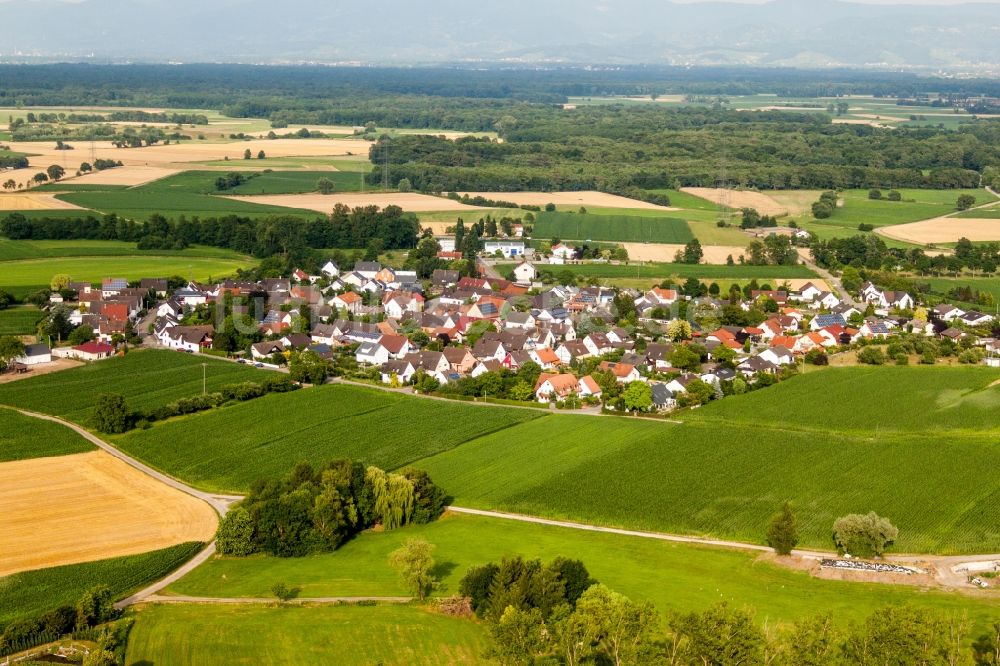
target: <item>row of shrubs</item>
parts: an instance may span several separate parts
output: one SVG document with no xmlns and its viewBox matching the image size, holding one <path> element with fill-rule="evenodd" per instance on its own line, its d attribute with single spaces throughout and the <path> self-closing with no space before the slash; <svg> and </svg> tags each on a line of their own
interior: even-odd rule
<svg viewBox="0 0 1000 666">
<path fill-rule="evenodd" d="M 288 375 L 275 374 L 266 377 L 260 382 L 243 382 L 224 385 L 216 392 L 182 399 L 144 412 L 131 410 L 128 405 L 124 396 L 120 394 L 106 393 L 98 396 L 92 420 L 93 426 L 100 432 L 112 434 L 120 434 L 136 428 L 148 428 L 152 422 L 211 409 L 236 401 L 245 401 L 255 399 L 270 393 L 284 393 L 300 388 Z"/>
<path fill-rule="evenodd" d="M 90 629 L 99 625 L 113 620 L 120 616 L 120 612 L 114 609 L 114 599 L 111 590 L 105 586 L 98 586 L 85 592 L 74 606 L 62 606 L 33 618 L 13 621 L 5 626 L 0 634 L 0 655 L 10 655 L 43 644 L 57 640 L 65 635 Z"/>
<path fill-rule="evenodd" d="M 255 399 L 270 393 L 284 393 L 300 388 L 285 374 L 274 374 L 266 377 L 260 382 L 249 381 L 222 385 L 217 392 L 180 399 L 174 402 L 153 409 L 139 415 L 137 426 L 142 427 L 146 423 L 168 419 L 177 416 L 210 410 L 235 401 L 240 402 Z"/>
</svg>

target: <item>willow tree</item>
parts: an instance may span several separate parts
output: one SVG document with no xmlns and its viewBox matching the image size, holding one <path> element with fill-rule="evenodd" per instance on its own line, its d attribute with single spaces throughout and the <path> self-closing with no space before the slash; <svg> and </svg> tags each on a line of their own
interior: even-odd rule
<svg viewBox="0 0 1000 666">
<path fill-rule="evenodd" d="M 388 530 L 394 529 L 407 523 L 411 518 L 414 507 L 414 491 L 412 482 L 403 476 L 398 474 L 388 473 L 376 467 L 369 467 L 366 471 L 366 484 L 371 488 L 374 501 L 374 510 L 378 521 Z"/>
</svg>

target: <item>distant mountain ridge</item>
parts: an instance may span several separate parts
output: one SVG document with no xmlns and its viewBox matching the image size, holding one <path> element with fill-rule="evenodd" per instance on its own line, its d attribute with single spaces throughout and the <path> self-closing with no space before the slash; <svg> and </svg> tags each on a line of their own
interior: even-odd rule
<svg viewBox="0 0 1000 666">
<path fill-rule="evenodd" d="M 357 62 L 380 64 L 460 62 L 674 64 L 732 64 L 812 67 L 869 66 L 951 68 L 979 65 L 1000 67 L 1000 4 L 926 5 L 868 5 L 826 0 L 778 0 L 760 5 L 714 2 L 683 4 L 645 0 L 509 0 L 505 4 L 444 0 L 425 3 L 384 0 L 374 4 L 303 0 L 277 5 L 259 0 L 132 0 L 125 11 L 120 0 L 37 0 L 0 3 L 0 19 L 5 29 L 0 54 L 6 60 L 17 54 L 53 58 L 169 61 L 290 62 Z"/>
</svg>

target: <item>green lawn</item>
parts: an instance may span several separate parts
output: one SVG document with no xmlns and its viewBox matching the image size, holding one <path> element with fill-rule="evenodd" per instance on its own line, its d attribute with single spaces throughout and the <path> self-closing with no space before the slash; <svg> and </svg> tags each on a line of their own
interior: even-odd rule
<svg viewBox="0 0 1000 666">
<path fill-rule="evenodd" d="M 768 519 L 782 502 L 791 499 L 798 509 L 803 545 L 831 548 L 830 529 L 836 516 L 873 510 L 888 517 L 901 529 L 896 552 L 990 552 L 1000 548 L 1000 478 L 993 471 L 1000 463 L 996 404 L 1000 404 L 1000 388 L 983 389 L 998 373 L 982 369 L 880 368 L 829 370 L 794 379 L 767 390 L 725 400 L 686 416 L 684 425 L 644 421 L 613 421 L 552 415 L 471 442 L 418 463 L 462 505 L 644 529 L 763 542 Z"/>
<path fill-rule="evenodd" d="M 93 445 L 70 429 L 62 425 L 23 415 L 10 409 L 0 408 L 0 463 L 4 462 L 34 458 L 66 455 L 86 452 L 96 449 Z"/>
<path fill-rule="evenodd" d="M 670 216 L 650 217 L 630 216 L 621 214 L 611 215 L 586 214 L 567 212 L 544 212 L 536 214 L 533 234 L 539 238 L 550 238 L 626 242 L 652 242 L 682 244 L 692 240 L 693 236 L 686 222 L 681 218 Z"/>
<path fill-rule="evenodd" d="M 212 392 L 222 385 L 235 382 L 259 379 L 265 371 L 242 365 L 179 353 L 174 351 L 138 350 L 126 355 L 59 372 L 0 385 L 0 403 L 58 416 L 83 424 L 88 424 L 96 397 L 101 392 L 123 393 L 131 409 L 143 410 L 166 404 L 181 398 L 202 393 L 203 363 L 207 364 L 207 390 Z"/>
<path fill-rule="evenodd" d="M 811 278 L 816 276 L 810 269 L 802 265 L 790 266 L 715 265 L 703 264 L 696 265 L 669 263 L 634 263 L 629 265 L 611 264 L 588 264 L 553 266 L 547 267 L 556 273 L 568 271 L 580 276 L 612 279 L 619 278 L 630 278 L 660 281 L 671 277 L 682 280 L 691 277 L 702 279 L 735 279 L 739 280 L 760 279 L 776 280 L 798 278 Z M 502 272 L 509 266 L 501 265 L 497 268 Z"/>
<path fill-rule="evenodd" d="M 46 314 L 34 306 L 14 306 L 0 311 L 0 336 L 11 335 L 30 335 L 35 333 L 37 324 Z"/>
<path fill-rule="evenodd" d="M 319 464 L 338 458 L 353 458 L 388 469 L 400 467 L 486 434 L 538 417 L 538 411 L 475 406 L 461 403 L 423 400 L 355 386 L 329 385 L 287 394 L 274 394 L 249 402 L 156 424 L 151 429 L 134 431 L 114 440 L 118 446 L 149 464 L 205 489 L 245 492 L 256 479 L 284 474 L 301 461 Z"/>
<path fill-rule="evenodd" d="M 167 594 L 230 597 L 266 597 L 277 580 L 301 588 L 301 597 L 340 596 L 394 596 L 407 594 L 387 560 L 390 553 L 408 538 L 422 538 L 435 545 L 436 571 L 444 585 L 435 593 L 444 596 L 457 592 L 460 579 L 471 566 L 516 555 L 548 561 L 560 555 L 582 559 L 594 578 L 633 599 L 653 602 L 660 612 L 701 610 L 723 599 L 738 607 L 754 606 L 759 621 L 788 623 L 821 610 L 832 613 L 842 625 L 862 620 L 884 604 L 909 603 L 950 611 L 967 610 L 979 629 L 984 629 L 987 621 L 1000 615 L 1000 598 L 988 600 L 907 587 L 824 580 L 759 559 L 756 553 L 561 528 L 451 513 L 435 523 L 387 532 L 363 534 L 334 553 L 298 558 L 255 556 L 248 558 L 215 557 L 168 588 Z"/>
<path fill-rule="evenodd" d="M 488 645 L 485 632 L 479 624 L 466 619 L 448 617 L 414 606 L 279 606 L 151 605 L 140 610 L 130 635 L 125 663 L 131 666 L 177 666 L 219 664 L 322 666 L 334 664 L 457 666 L 484 662 L 481 657 Z"/>
<path fill-rule="evenodd" d="M 86 590 L 98 585 L 107 585 L 117 598 L 121 598 L 164 576 L 178 567 L 202 548 L 203 544 L 191 542 L 165 549 L 142 554 L 50 568 L 20 573 L 0 578 L 0 626 L 17 619 L 34 617 L 63 605 L 73 605 Z"/>
<path fill-rule="evenodd" d="M 8 287 L 47 286 L 55 274 L 68 274 L 76 281 L 97 282 L 108 277 L 119 277 L 131 280 L 179 275 L 190 280 L 207 281 L 211 279 L 219 279 L 233 275 L 239 270 L 252 268 L 256 263 L 248 258 L 234 258 L 228 259 L 189 255 L 173 256 L 145 255 L 138 256 L 76 256 L 0 261 L 0 288 Z"/>
</svg>

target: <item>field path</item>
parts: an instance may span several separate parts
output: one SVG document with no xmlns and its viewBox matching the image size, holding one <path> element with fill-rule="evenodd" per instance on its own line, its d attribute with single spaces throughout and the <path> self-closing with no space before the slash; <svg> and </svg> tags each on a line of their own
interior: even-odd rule
<svg viewBox="0 0 1000 666">
<path fill-rule="evenodd" d="M 973 242 L 996 240 L 998 221 L 994 220 L 979 220 L 990 225 L 985 234 L 976 234 L 971 226 L 976 224 L 975 218 L 958 218 L 960 214 L 993 207 L 1000 201 L 1000 194 L 991 187 L 984 187 L 985 191 L 994 198 L 989 201 L 972 207 L 965 211 L 956 211 L 937 217 L 901 224 L 876 228 L 875 233 L 888 238 L 913 244 L 924 245 L 945 242 L 955 242 L 959 239 L 950 235 L 935 238 L 933 232 L 943 224 L 954 223 L 959 228 L 949 230 L 949 234 L 956 234 L 969 237 Z"/>
<path fill-rule="evenodd" d="M 799 251 L 799 256 L 802 263 L 826 281 L 828 285 L 836 291 L 838 296 L 842 302 L 856 307 L 858 304 L 853 297 L 847 290 L 843 288 L 842 282 L 825 269 L 818 266 L 806 249 L 805 251 Z"/>
<path fill-rule="evenodd" d="M 576 522 L 550 519 L 511 513 L 452 506 L 446 510 L 457 513 L 564 528 L 673 542 L 744 550 L 772 554 L 773 549 L 764 545 L 735 541 L 606 527 Z M 888 555 L 885 560 L 892 563 L 922 567 L 930 565 L 934 568 L 936 581 L 942 587 L 970 590 L 965 573 L 953 571 L 953 567 L 973 562 L 1000 562 L 1000 554 L 962 555 L 953 556 L 913 555 Z M 834 551 L 803 550 L 795 549 L 791 554 L 799 558 L 817 560 L 838 556 Z"/>
<path fill-rule="evenodd" d="M 17 409 L 18 412 L 24 415 L 60 424 L 71 429 L 101 449 L 143 473 L 173 488 L 204 501 L 214 508 L 221 517 L 227 513 L 230 504 L 240 500 L 243 496 L 212 494 L 200 491 L 158 471 L 140 462 L 99 438 L 80 426 L 57 417 L 21 409 Z"/>
<path fill-rule="evenodd" d="M 274 604 L 279 602 L 275 597 L 261 597 L 229 598 L 159 595 L 154 594 L 145 598 L 142 602 L 165 604 L 177 603 L 188 604 Z M 301 605 L 308 604 L 335 604 L 368 602 L 402 604 L 412 602 L 412 597 L 390 596 L 359 596 L 357 597 L 330 597 L 296 598 L 280 603 Z"/>
<path fill-rule="evenodd" d="M 160 482 L 203 501 L 213 508 L 221 518 L 225 516 L 231 503 L 241 500 L 243 496 L 205 493 L 157 471 L 122 452 L 80 426 L 57 417 L 21 409 L 17 409 L 21 414 L 62 425 L 72 430 L 102 450 L 148 476 Z M 216 546 L 213 540 L 192 559 L 167 576 L 115 604 L 116 608 L 121 609 L 143 601 L 179 579 L 206 561 L 215 554 Z"/>
</svg>

